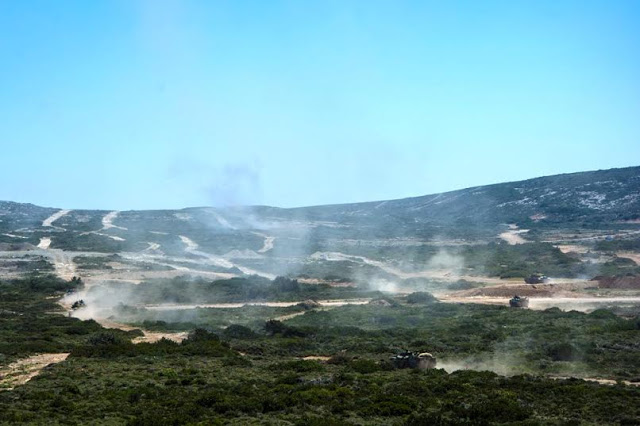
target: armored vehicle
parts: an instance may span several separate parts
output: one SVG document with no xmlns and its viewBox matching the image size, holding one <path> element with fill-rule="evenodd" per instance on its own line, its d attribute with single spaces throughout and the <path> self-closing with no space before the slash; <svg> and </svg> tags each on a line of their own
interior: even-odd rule
<svg viewBox="0 0 640 426">
<path fill-rule="evenodd" d="M 419 353 L 407 351 L 404 351 L 392 357 L 391 356 L 391 361 L 395 368 L 399 368 L 400 369 L 405 368 L 424 369 L 435 368 L 437 360 L 432 354 L 424 352 L 425 353 Z"/>
<path fill-rule="evenodd" d="M 533 274 L 523 280 L 528 284 L 534 284 L 547 283 L 549 282 L 549 278 L 547 276 L 540 274 Z"/>
<path fill-rule="evenodd" d="M 86 302 L 85 304 L 84 300 L 78 300 L 73 303 L 71 307 L 72 310 L 76 310 L 82 308 L 86 306 Z"/>
<path fill-rule="evenodd" d="M 529 305 L 529 299 L 526 297 L 521 297 L 517 295 L 516 295 L 509 301 L 510 307 L 519 308 L 527 308 Z"/>
</svg>

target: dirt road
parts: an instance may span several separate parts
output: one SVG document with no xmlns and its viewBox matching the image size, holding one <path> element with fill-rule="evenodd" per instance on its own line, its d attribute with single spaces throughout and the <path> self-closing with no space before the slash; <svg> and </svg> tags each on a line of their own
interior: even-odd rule
<svg viewBox="0 0 640 426">
<path fill-rule="evenodd" d="M 187 310 L 199 308 L 211 308 L 226 309 L 241 308 L 245 306 L 287 307 L 294 306 L 307 301 L 301 299 L 300 301 L 278 302 L 250 302 L 228 303 L 200 304 L 148 304 L 139 306 L 149 310 Z M 349 305 L 363 305 L 368 303 L 372 300 L 369 298 L 360 298 L 358 299 L 340 299 L 324 300 L 316 301 L 323 307 L 335 307 Z"/>
</svg>

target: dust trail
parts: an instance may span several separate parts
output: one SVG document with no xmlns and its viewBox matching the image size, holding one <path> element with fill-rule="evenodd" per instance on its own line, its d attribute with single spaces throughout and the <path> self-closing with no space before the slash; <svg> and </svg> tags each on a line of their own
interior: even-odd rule
<svg viewBox="0 0 640 426">
<path fill-rule="evenodd" d="M 427 270 L 412 272 L 404 271 L 389 265 L 381 261 L 374 260 L 363 256 L 351 255 L 338 252 L 315 252 L 308 258 L 312 260 L 339 261 L 349 261 L 366 264 L 377 267 L 385 272 L 402 279 L 419 278 L 431 278 L 446 281 L 454 281 L 460 279 L 466 279 L 475 280 L 480 278 L 467 275 L 459 274 L 458 272 L 464 262 L 455 259 L 455 256 L 450 255 L 445 252 L 441 252 L 435 255 L 426 262 Z M 482 277 L 483 282 L 503 282 L 502 280 Z"/>
<path fill-rule="evenodd" d="M 43 221 L 42 226 L 45 227 L 54 227 L 52 223 L 71 212 L 71 210 L 60 210 L 49 217 Z"/>
<path fill-rule="evenodd" d="M 524 244 L 529 242 L 520 235 L 530 231 L 527 229 L 518 229 L 517 225 L 513 224 L 509 224 L 509 230 L 499 234 L 499 238 L 505 241 L 511 245 Z"/>
<path fill-rule="evenodd" d="M 58 249 L 50 249 L 46 252 L 50 255 L 48 257 L 52 259 L 56 273 L 59 277 L 63 279 L 68 280 L 72 279 L 72 277 L 77 275 L 76 270 L 76 266 L 73 260 L 74 255 L 67 253 L 62 250 Z"/>
<path fill-rule="evenodd" d="M 237 230 L 238 228 L 232 225 L 222 216 L 218 213 L 217 213 L 213 211 L 210 212 L 218 222 L 219 224 L 225 228 L 233 230 Z"/>
<path fill-rule="evenodd" d="M 43 354 L 35 355 L 31 357 L 19 360 L 0 370 L 0 391 L 5 390 L 11 390 L 16 387 L 24 384 L 39 374 L 42 369 L 49 365 L 64 361 L 69 355 L 69 353 L 57 353 L 55 354 Z"/>
<path fill-rule="evenodd" d="M 113 228 L 124 230 L 128 230 L 127 228 L 119 226 L 113 224 L 114 219 L 115 220 L 119 213 L 119 211 L 112 211 L 104 216 L 102 219 L 102 223 L 103 227 L 102 230 L 105 230 Z"/>
</svg>

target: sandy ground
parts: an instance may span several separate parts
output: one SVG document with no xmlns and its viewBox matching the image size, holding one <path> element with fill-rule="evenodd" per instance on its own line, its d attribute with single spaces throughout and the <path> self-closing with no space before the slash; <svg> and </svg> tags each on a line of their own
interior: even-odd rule
<svg viewBox="0 0 640 426">
<path fill-rule="evenodd" d="M 530 230 L 523 229 L 521 230 L 519 229 L 512 229 L 499 234 L 499 238 L 505 241 L 510 245 L 523 244 L 527 243 L 528 241 L 524 239 L 521 235 L 526 233 Z"/>
<path fill-rule="evenodd" d="M 45 237 L 41 238 L 39 243 L 37 246 L 38 248 L 43 249 L 49 249 L 50 246 L 52 241 L 50 237 Z"/>
<path fill-rule="evenodd" d="M 626 252 L 617 252 L 616 254 L 618 257 L 631 259 L 632 260 L 638 265 L 640 265 L 640 253 Z"/>
<path fill-rule="evenodd" d="M 556 246 L 561 252 L 566 254 L 571 252 L 575 253 L 584 254 L 588 253 L 590 251 L 589 247 L 578 245 L 565 244 L 563 245 L 558 245 Z"/>
<path fill-rule="evenodd" d="M 138 337 L 132 340 L 132 343 L 136 344 L 145 342 L 148 343 L 154 343 L 164 338 L 170 340 L 180 343 L 187 338 L 188 334 L 187 332 L 156 332 L 150 331 L 105 319 L 93 318 L 101 325 L 106 328 L 119 329 L 125 331 L 129 331 L 137 329 L 143 332 L 145 336 Z"/>
<path fill-rule="evenodd" d="M 307 361 L 327 361 L 331 359 L 331 357 L 327 356 L 306 356 L 301 358 L 301 359 Z"/>
<path fill-rule="evenodd" d="M 629 386 L 640 386 L 640 382 L 633 382 L 624 380 L 618 381 L 610 379 L 594 378 L 579 378 L 582 380 L 593 382 L 600 384 L 607 385 L 616 385 L 619 383 Z M 576 378 L 564 376 L 547 376 L 550 378 L 558 380 L 565 380 L 574 379 Z"/>
<path fill-rule="evenodd" d="M 43 354 L 35 355 L 31 357 L 19 360 L 3 368 L 0 368 L 0 390 L 10 390 L 26 383 L 34 377 L 38 375 L 43 368 L 52 364 L 64 361 L 70 355 L 67 353 L 58 353 L 56 354 Z"/>
</svg>

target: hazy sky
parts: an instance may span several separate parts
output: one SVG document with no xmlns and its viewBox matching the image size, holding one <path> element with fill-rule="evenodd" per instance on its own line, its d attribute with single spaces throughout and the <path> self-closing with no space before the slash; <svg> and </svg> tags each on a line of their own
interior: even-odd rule
<svg viewBox="0 0 640 426">
<path fill-rule="evenodd" d="M 551 174 L 636 165 L 640 163 L 640 0 L 518 1 L 272 1 L 0 0 L 0 199 L 72 208 L 139 209 L 246 203 L 293 206 L 399 198 Z"/>
</svg>

